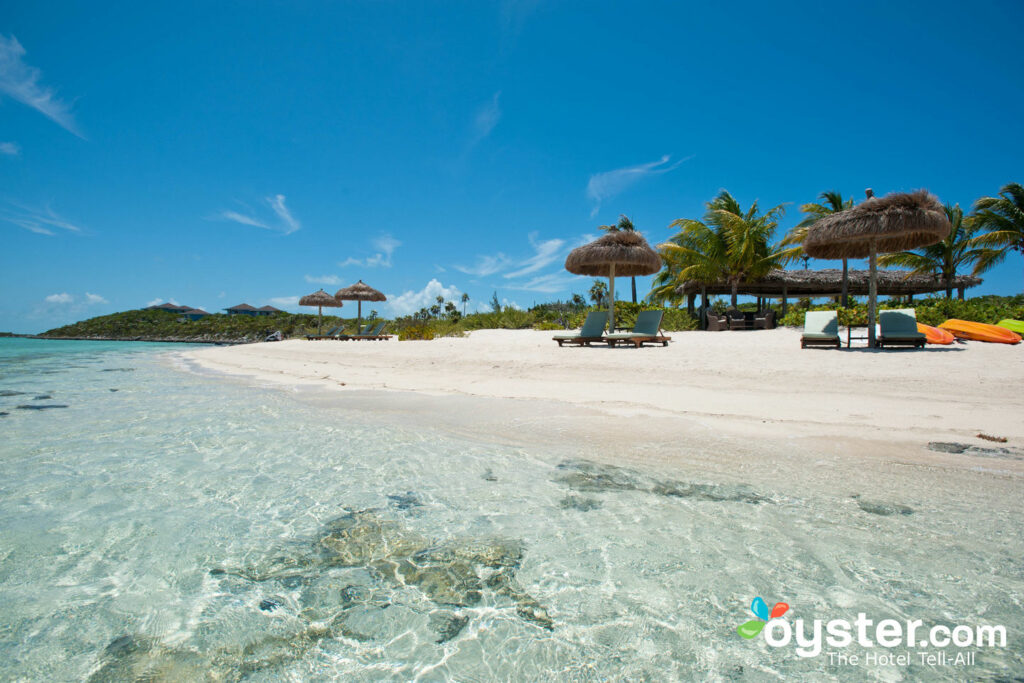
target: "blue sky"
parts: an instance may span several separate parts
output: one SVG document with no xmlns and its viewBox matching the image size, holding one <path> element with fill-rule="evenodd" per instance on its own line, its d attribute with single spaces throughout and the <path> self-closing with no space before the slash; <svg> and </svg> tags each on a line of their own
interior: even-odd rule
<svg viewBox="0 0 1024 683">
<path fill-rule="evenodd" d="M 966 205 L 1008 183 L 1021 181 L 1024 56 L 1018 46 L 1024 6 L 1016 1 L 967 3 L 735 3 L 509 1 L 8 3 L 0 25 L 0 331 L 37 332 L 70 321 L 169 299 L 213 311 L 242 302 L 298 310 L 291 302 L 321 286 L 330 292 L 361 279 L 390 295 L 381 314 L 407 313 L 442 296 L 471 295 L 471 307 L 498 298 L 521 306 L 587 291 L 591 280 L 570 276 L 562 267 L 567 251 L 625 212 L 654 244 L 669 237 L 672 219 L 702 216 L 704 203 L 725 187 L 745 204 L 789 204 L 779 233 L 800 221 L 799 205 L 832 188 L 860 199 L 869 185 L 878 193 L 927 187 L 944 201 Z M 974 293 L 1018 293 L 1024 284 L 1020 256 L 1012 254 Z"/>
</svg>

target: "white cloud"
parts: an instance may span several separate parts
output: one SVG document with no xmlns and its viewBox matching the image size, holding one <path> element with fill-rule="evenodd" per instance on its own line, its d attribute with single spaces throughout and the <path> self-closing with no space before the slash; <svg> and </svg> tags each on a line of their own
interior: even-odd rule
<svg viewBox="0 0 1024 683">
<path fill-rule="evenodd" d="M 388 307 L 393 316 L 402 316 L 411 314 L 425 307 L 429 307 L 435 303 L 438 296 L 442 296 L 446 300 L 458 302 L 461 297 L 461 292 L 456 286 L 446 287 L 436 279 L 431 279 L 423 289 L 418 291 L 407 291 L 400 295 L 387 294 L 387 302 L 383 305 Z"/>
<path fill-rule="evenodd" d="M 666 173 L 675 169 L 684 162 L 692 158 L 692 155 L 669 165 L 671 155 L 664 155 L 660 160 L 656 161 L 594 174 L 589 179 L 586 191 L 587 195 L 595 204 L 591 213 L 592 218 L 597 215 L 603 201 L 617 195 L 629 187 L 648 176 Z"/>
<path fill-rule="evenodd" d="M 285 234 L 289 234 L 300 229 L 301 226 L 297 220 L 292 216 L 285 203 L 286 198 L 283 194 L 279 194 L 267 199 L 273 211 L 280 219 L 286 227 Z"/>
<path fill-rule="evenodd" d="M 500 271 L 508 267 L 511 263 L 507 256 L 500 252 L 495 255 L 486 255 L 478 256 L 477 263 L 472 266 L 453 265 L 454 269 L 466 274 L 481 277 L 491 275 Z"/>
<path fill-rule="evenodd" d="M 494 94 L 490 100 L 478 109 L 474 119 L 472 139 L 470 145 L 473 146 L 477 144 L 489 135 L 497 125 L 500 120 L 502 113 L 499 101 L 501 92 L 499 91 Z"/>
<path fill-rule="evenodd" d="M 0 219 L 37 234 L 52 236 L 56 234 L 51 228 L 58 228 L 72 232 L 80 233 L 83 229 L 59 215 L 48 207 L 37 209 L 12 202 L 8 202 L 9 208 L 0 209 Z"/>
<path fill-rule="evenodd" d="M 45 302 L 53 304 L 70 304 L 74 301 L 74 297 L 70 294 L 65 292 L 64 293 L 52 294 L 45 297 Z"/>
<path fill-rule="evenodd" d="M 90 293 L 86 291 L 85 296 L 87 305 L 104 304 L 110 303 L 104 298 L 100 295 Z"/>
<path fill-rule="evenodd" d="M 285 296 L 283 297 L 274 297 L 267 300 L 268 304 L 280 308 L 288 308 L 297 309 L 300 296 Z"/>
<path fill-rule="evenodd" d="M 9 38 L 0 35 L 0 91 L 30 107 L 38 111 L 73 134 L 84 139 L 77 127 L 67 104 L 60 100 L 52 89 L 39 83 L 41 75 L 39 69 L 29 66 L 21 60 L 27 52 L 13 35 Z"/>
<path fill-rule="evenodd" d="M 521 283 L 514 283 L 507 286 L 511 289 L 549 293 L 560 292 L 569 289 L 572 285 L 577 283 L 577 277 L 563 272 L 559 272 L 538 276 Z"/>
<path fill-rule="evenodd" d="M 0 142 L 0 154 L 10 156 L 18 156 L 20 153 L 20 146 L 14 142 Z"/>
<path fill-rule="evenodd" d="M 302 225 L 292 215 L 286 205 L 286 195 L 278 194 L 271 197 L 266 197 L 265 201 L 276 216 L 276 221 L 263 220 L 250 214 L 244 214 L 237 211 L 225 210 L 218 213 L 218 218 L 253 227 L 279 232 L 288 235 L 300 229 Z"/>
<path fill-rule="evenodd" d="M 402 243 L 388 234 L 383 234 L 371 241 L 371 245 L 378 250 L 375 254 L 364 259 L 359 259 L 351 257 L 340 263 L 340 267 L 356 266 L 369 268 L 378 267 L 390 268 L 392 265 L 392 256 L 394 252 Z"/>
<path fill-rule="evenodd" d="M 270 226 L 260 222 L 253 218 L 233 211 L 224 211 L 220 214 L 222 218 L 248 226 L 257 227 L 270 230 Z"/>
<path fill-rule="evenodd" d="M 341 279 L 336 275 L 314 276 L 306 275 L 304 277 L 307 283 L 337 286 L 342 283 Z"/>
<path fill-rule="evenodd" d="M 535 250 L 535 254 L 519 264 L 519 268 L 512 272 L 504 274 L 504 278 L 515 278 L 525 276 L 543 268 L 559 258 L 566 241 L 559 239 L 553 239 L 537 242 L 537 233 L 533 232 L 528 235 L 529 242 Z"/>
</svg>

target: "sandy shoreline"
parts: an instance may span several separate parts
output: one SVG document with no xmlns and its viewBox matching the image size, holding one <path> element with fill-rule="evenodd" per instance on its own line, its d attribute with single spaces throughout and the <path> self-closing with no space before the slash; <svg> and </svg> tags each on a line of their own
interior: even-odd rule
<svg viewBox="0 0 1024 683">
<path fill-rule="evenodd" d="M 206 369 L 248 382 L 293 390 L 331 411 L 383 423 L 435 427 L 484 443 L 531 447 L 548 444 L 571 456 L 660 470 L 675 475 L 738 482 L 758 481 L 794 492 L 850 496 L 867 490 L 892 500 L 904 500 L 912 489 L 923 499 L 941 490 L 950 503 L 1016 497 L 1024 477 L 1024 395 L 1014 389 L 1024 377 L 1024 348 L 976 343 L 925 351 L 801 350 L 797 331 L 783 329 L 748 333 L 676 333 L 668 348 L 558 348 L 548 332 L 484 330 L 462 338 L 415 342 L 286 342 L 186 351 L 185 358 Z M 937 442 L 951 442 L 973 447 L 965 453 L 945 453 L 928 446 Z M 978 439 L 979 432 L 1009 439 L 1005 445 Z"/>
<path fill-rule="evenodd" d="M 301 340 L 189 351 L 187 356 L 205 368 L 274 383 L 315 385 L 343 391 L 384 389 L 433 395 L 457 395 L 561 402 L 593 409 L 611 415 L 636 415 L 684 418 L 726 432 L 781 436 L 851 437 L 890 440 L 947 437 L 972 440 L 979 432 L 1024 441 L 1024 348 L 976 342 L 945 347 L 891 351 L 800 349 L 796 330 L 781 329 L 743 333 L 677 332 L 668 348 L 558 348 L 547 331 L 480 330 L 465 337 L 419 342 L 312 342 Z"/>
</svg>

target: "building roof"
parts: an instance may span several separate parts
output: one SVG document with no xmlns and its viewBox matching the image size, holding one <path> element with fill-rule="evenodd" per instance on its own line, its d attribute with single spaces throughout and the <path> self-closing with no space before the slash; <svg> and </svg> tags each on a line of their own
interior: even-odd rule
<svg viewBox="0 0 1024 683">
<path fill-rule="evenodd" d="M 267 305 L 254 310 L 276 313 L 277 312 L 285 312 L 272 306 Z"/>
<path fill-rule="evenodd" d="M 168 302 L 158 305 L 149 306 L 144 310 L 164 310 L 174 312 L 182 312 L 190 309 L 190 307 L 181 305 L 175 305 Z"/>
<path fill-rule="evenodd" d="M 838 296 L 842 291 L 842 271 L 838 269 L 822 269 L 818 270 L 774 270 L 764 277 L 756 281 L 739 283 L 736 293 L 756 296 L 781 297 L 784 290 L 789 297 L 812 296 Z M 907 271 L 891 270 L 877 270 L 877 290 L 879 295 L 898 296 L 944 291 L 946 287 L 944 280 L 930 275 L 911 274 Z M 704 287 L 708 295 L 731 294 L 731 284 L 727 282 L 702 283 L 688 280 L 676 289 L 682 295 L 699 294 Z M 869 271 L 850 269 L 848 273 L 848 293 L 852 296 L 863 296 L 869 293 Z M 953 289 L 973 287 L 981 283 L 982 279 L 971 276 L 961 275 L 954 278 L 952 285 Z"/>
<path fill-rule="evenodd" d="M 191 309 L 185 311 L 184 314 L 189 315 L 199 314 L 206 315 L 212 315 L 204 310 L 200 309 Z"/>
<path fill-rule="evenodd" d="M 254 311 L 259 310 L 245 303 L 241 303 L 241 304 L 231 307 L 223 309 L 229 311 Z"/>
</svg>

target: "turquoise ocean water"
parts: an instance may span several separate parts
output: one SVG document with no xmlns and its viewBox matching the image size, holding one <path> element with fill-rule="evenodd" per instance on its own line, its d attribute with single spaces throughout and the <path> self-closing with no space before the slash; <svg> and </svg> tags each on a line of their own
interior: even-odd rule
<svg viewBox="0 0 1024 683">
<path fill-rule="evenodd" d="M 915 498 L 913 507 L 797 496 L 756 486 L 601 465 L 577 457 L 581 449 L 499 447 L 422 428 L 363 423 L 352 413 L 302 402 L 286 393 L 187 372 L 167 345 L 2 339 L 0 351 L 0 679 L 33 680 L 780 680 L 958 680 L 1024 676 L 1021 641 L 1024 570 L 1019 508 L 945 509 L 941 501 Z M 969 669 L 920 663 L 843 666 L 738 637 L 736 627 L 753 617 L 747 606 L 756 595 L 789 603 L 806 618 L 920 618 L 927 624 L 1004 624 L 1010 633 L 1009 647 L 980 650 Z"/>
</svg>

